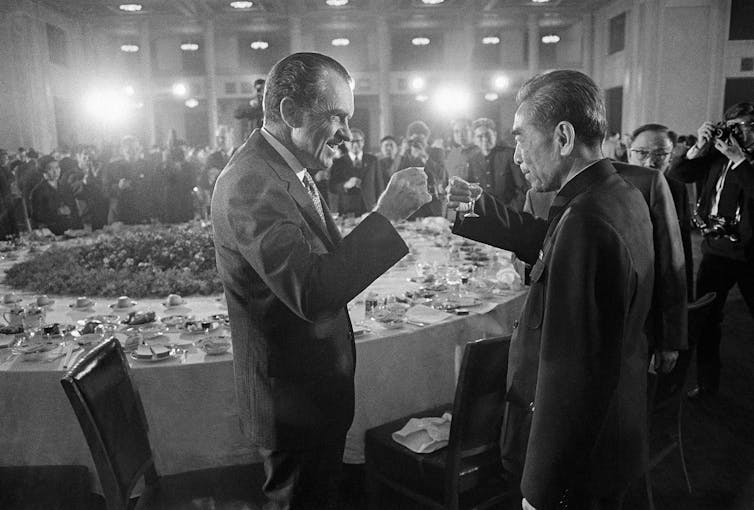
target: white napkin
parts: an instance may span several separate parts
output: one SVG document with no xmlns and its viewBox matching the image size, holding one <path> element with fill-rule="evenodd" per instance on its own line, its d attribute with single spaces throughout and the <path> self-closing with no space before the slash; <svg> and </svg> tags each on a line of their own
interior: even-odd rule
<svg viewBox="0 0 754 510">
<path fill-rule="evenodd" d="M 406 317 L 408 321 L 424 323 L 425 324 L 433 324 L 441 321 L 451 316 L 451 314 L 423 305 L 419 304 L 410 308 L 406 313 Z"/>
<path fill-rule="evenodd" d="M 452 414 L 447 412 L 441 417 L 411 418 L 404 427 L 392 434 L 393 440 L 414 452 L 419 453 L 431 453 L 444 447 L 448 444 Z"/>
</svg>

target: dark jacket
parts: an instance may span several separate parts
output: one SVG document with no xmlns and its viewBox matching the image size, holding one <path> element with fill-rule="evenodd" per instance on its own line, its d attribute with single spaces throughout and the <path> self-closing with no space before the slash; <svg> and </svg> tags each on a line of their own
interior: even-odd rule
<svg viewBox="0 0 754 510">
<path fill-rule="evenodd" d="M 295 173 L 257 130 L 234 155 L 217 180 L 211 204 L 217 265 L 224 287 L 231 321 L 236 389 L 241 419 L 246 432 L 254 444 L 271 449 L 305 449 L 337 439 L 343 440 L 353 418 L 354 399 L 355 343 L 346 304 L 408 252 L 407 247 L 388 220 L 376 213 L 369 214 L 345 239 L 341 237 L 325 205 L 326 227 L 322 222 L 309 195 Z"/>
<path fill-rule="evenodd" d="M 511 344 L 508 379 L 508 397 L 513 405 L 532 409 L 531 426 L 521 486 L 524 497 L 537 508 L 553 508 L 567 487 L 582 487 L 595 495 L 610 494 L 625 487 L 643 472 L 647 461 L 646 374 L 648 359 L 644 327 L 652 297 L 654 274 L 654 254 L 650 216 L 642 194 L 618 175 L 608 160 L 601 160 L 577 175 L 559 191 L 547 221 L 506 209 L 486 194 L 476 208 L 482 218 L 463 220 L 460 214 L 454 226 L 454 233 L 515 252 L 521 259 L 534 264 L 531 273 L 532 284 Z"/>
<path fill-rule="evenodd" d="M 486 192 L 490 193 L 503 204 L 517 211 L 521 211 L 524 205 L 526 192 L 530 187 L 519 167 L 513 160 L 514 149 L 504 145 L 496 145 L 487 156 L 485 171 L 476 178 Z"/>
</svg>

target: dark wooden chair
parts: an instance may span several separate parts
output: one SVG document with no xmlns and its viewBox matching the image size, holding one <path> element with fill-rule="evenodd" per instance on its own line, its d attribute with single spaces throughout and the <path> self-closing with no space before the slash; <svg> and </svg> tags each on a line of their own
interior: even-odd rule
<svg viewBox="0 0 754 510">
<path fill-rule="evenodd" d="M 517 491 L 509 491 L 503 479 L 499 445 L 500 430 L 504 411 L 510 337 L 496 337 L 469 343 L 465 347 L 454 402 L 442 407 L 418 413 L 371 429 L 366 432 L 365 444 L 367 489 L 370 503 L 375 509 L 381 483 L 427 507 L 444 509 L 479 508 L 498 506 Z M 392 433 L 402 428 L 410 418 L 441 416 L 443 412 L 452 409 L 452 415 L 449 442 L 446 448 L 427 454 L 417 454 L 392 440 Z"/>
<path fill-rule="evenodd" d="M 650 454 L 649 465 L 644 477 L 650 509 L 654 510 L 651 477 L 651 471 L 677 448 L 688 492 L 692 493 L 692 487 L 688 473 L 684 450 L 682 433 L 684 389 L 686 378 L 691 361 L 693 349 L 696 346 L 702 323 L 708 317 L 716 294 L 712 291 L 688 306 L 688 333 L 689 349 L 680 353 L 674 369 L 668 373 L 650 373 L 648 388 Z"/>
<path fill-rule="evenodd" d="M 160 477 L 156 471 L 148 434 L 148 425 L 139 394 L 131 379 L 128 364 L 119 341 L 113 337 L 97 346 L 77 363 L 63 378 L 61 382 L 82 428 L 93 458 L 108 510 L 187 508 L 258 508 L 264 499 L 259 490 L 252 490 L 260 478 L 258 466 L 237 466 L 184 473 Z M 131 497 L 135 487 L 143 477 L 145 484 L 144 490 L 138 498 Z"/>
</svg>

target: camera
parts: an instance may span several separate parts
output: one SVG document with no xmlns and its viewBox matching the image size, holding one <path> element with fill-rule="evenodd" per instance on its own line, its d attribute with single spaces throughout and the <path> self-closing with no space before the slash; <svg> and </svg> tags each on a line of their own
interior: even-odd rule
<svg viewBox="0 0 754 510">
<path fill-rule="evenodd" d="M 713 131 L 714 137 L 724 141 L 728 139 L 732 134 L 733 136 L 733 131 L 731 126 L 726 125 L 725 121 L 721 121 L 713 126 Z"/>
<path fill-rule="evenodd" d="M 740 238 L 738 229 L 739 223 L 735 218 L 720 217 L 711 215 L 705 220 L 701 217 L 697 211 L 693 214 L 692 221 L 695 227 L 697 227 L 705 238 L 709 237 L 715 239 L 722 238 L 726 238 L 733 243 L 738 242 Z"/>
</svg>

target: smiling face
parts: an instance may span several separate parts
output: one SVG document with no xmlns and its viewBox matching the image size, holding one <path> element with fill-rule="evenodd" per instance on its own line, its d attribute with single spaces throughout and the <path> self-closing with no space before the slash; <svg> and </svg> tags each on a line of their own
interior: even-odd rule
<svg viewBox="0 0 754 510">
<path fill-rule="evenodd" d="M 314 105 L 310 107 L 296 107 L 301 117 L 301 122 L 291 130 L 291 140 L 295 149 L 297 157 L 304 167 L 315 169 L 326 169 L 331 166 L 337 151 L 337 147 L 340 143 L 351 139 L 351 134 L 348 123 L 354 112 L 354 102 L 352 90 L 348 82 L 341 76 L 329 70 L 323 77 L 324 90 L 320 95 Z"/>
<path fill-rule="evenodd" d="M 514 161 L 519 165 L 525 177 L 535 191 L 555 191 L 560 189 L 568 170 L 563 159 L 560 155 L 559 145 L 555 143 L 554 133 L 547 134 L 543 132 L 534 125 L 525 103 L 518 108 L 515 115 L 512 133 L 515 137 L 516 145 L 514 156 Z"/>
</svg>

